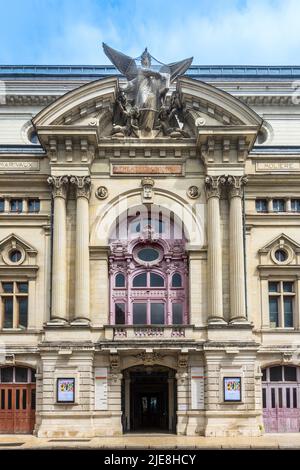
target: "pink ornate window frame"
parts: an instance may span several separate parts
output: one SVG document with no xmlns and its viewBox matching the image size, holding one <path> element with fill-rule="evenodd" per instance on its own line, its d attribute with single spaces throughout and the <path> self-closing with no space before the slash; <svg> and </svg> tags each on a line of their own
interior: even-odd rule
<svg viewBox="0 0 300 470">
<path fill-rule="evenodd" d="M 158 325 L 188 324 L 188 273 L 187 256 L 185 250 L 185 239 L 167 240 L 154 233 L 150 226 L 138 237 L 129 241 L 120 240 L 112 241 L 110 245 L 111 252 L 109 259 L 110 287 L 110 324 L 116 325 L 116 304 L 123 304 L 125 309 L 124 322 L 119 324 L 133 325 L 133 303 L 147 303 L 147 320 L 145 324 L 152 324 L 150 315 L 151 303 L 164 303 L 164 323 L 154 323 Z M 152 247 L 158 251 L 159 255 L 156 260 L 150 262 L 142 261 L 138 258 L 138 251 L 145 247 L 150 248 Z M 144 287 L 133 287 L 133 279 L 140 273 L 147 273 L 148 285 Z M 156 273 L 164 279 L 164 287 L 150 287 L 150 273 Z M 173 322 L 173 310 L 177 309 L 172 304 L 182 304 L 182 322 Z M 117 274 L 123 274 L 125 279 L 125 287 L 117 287 L 115 282 Z M 172 279 L 174 274 L 179 274 L 181 278 L 181 287 L 172 287 Z"/>
</svg>

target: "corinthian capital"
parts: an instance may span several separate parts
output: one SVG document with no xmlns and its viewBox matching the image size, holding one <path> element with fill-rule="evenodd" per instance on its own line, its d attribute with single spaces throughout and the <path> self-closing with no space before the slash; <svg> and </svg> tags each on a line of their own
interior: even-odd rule
<svg viewBox="0 0 300 470">
<path fill-rule="evenodd" d="M 220 176 L 215 176 L 207 175 L 205 178 L 205 188 L 207 199 L 211 198 L 212 197 L 220 197 L 221 193 L 222 186 L 226 183 L 226 179 L 224 175 Z"/>
<path fill-rule="evenodd" d="M 229 190 L 229 194 L 230 198 L 235 197 L 242 197 L 243 193 L 243 188 L 245 184 L 246 184 L 248 180 L 246 176 L 235 176 L 229 175 L 227 178 L 227 183 Z"/>
<path fill-rule="evenodd" d="M 71 176 L 70 179 L 70 183 L 75 185 L 76 191 L 76 197 L 84 197 L 88 199 L 89 199 L 91 190 L 91 180 L 90 176 Z"/>
<path fill-rule="evenodd" d="M 49 176 L 47 180 L 48 184 L 50 185 L 52 189 L 52 193 L 53 197 L 61 197 L 65 199 L 66 199 L 68 187 L 69 180 L 67 176 L 65 175 L 63 176 Z"/>
</svg>

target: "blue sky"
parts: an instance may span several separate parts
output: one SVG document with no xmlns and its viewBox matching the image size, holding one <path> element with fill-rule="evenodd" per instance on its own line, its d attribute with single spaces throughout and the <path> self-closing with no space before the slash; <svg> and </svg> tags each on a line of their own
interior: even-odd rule
<svg viewBox="0 0 300 470">
<path fill-rule="evenodd" d="M 194 55 L 194 64 L 258 64 L 281 65 L 300 64 L 300 0 L 294 0 L 42 0 L 0 0 L 0 64 L 106 64 L 108 60 L 102 51 L 101 45 L 103 41 L 129 55 L 138 56 L 147 45 L 152 55 L 164 62 L 170 62 Z"/>
</svg>

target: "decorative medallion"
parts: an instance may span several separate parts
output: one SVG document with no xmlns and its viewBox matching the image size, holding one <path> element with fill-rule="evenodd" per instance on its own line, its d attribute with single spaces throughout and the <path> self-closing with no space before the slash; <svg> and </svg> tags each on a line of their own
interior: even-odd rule
<svg viewBox="0 0 300 470">
<path fill-rule="evenodd" d="M 108 196 L 108 189 L 104 186 L 100 186 L 96 189 L 95 193 L 96 197 L 101 200 L 106 199 Z"/>
<path fill-rule="evenodd" d="M 193 185 L 188 188 L 187 193 L 188 197 L 192 199 L 196 199 L 196 198 L 200 197 L 201 194 L 198 187 L 194 185 Z"/>
</svg>

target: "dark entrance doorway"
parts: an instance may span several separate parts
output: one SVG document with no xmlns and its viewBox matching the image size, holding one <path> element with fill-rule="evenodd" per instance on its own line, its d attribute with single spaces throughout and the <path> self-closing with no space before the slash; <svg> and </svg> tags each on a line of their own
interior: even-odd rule
<svg viewBox="0 0 300 470">
<path fill-rule="evenodd" d="M 36 393 L 35 376 L 35 370 L 22 367 L 4 367 L 0 369 L 0 434 L 20 433 L 21 434 L 32 433 L 35 425 L 35 397 Z"/>
<path fill-rule="evenodd" d="M 139 367 L 126 371 L 123 387 L 123 414 L 124 418 L 123 423 L 124 431 L 141 432 L 175 432 L 176 423 L 175 418 L 176 399 L 174 371 L 166 368 L 144 367 Z"/>
</svg>

